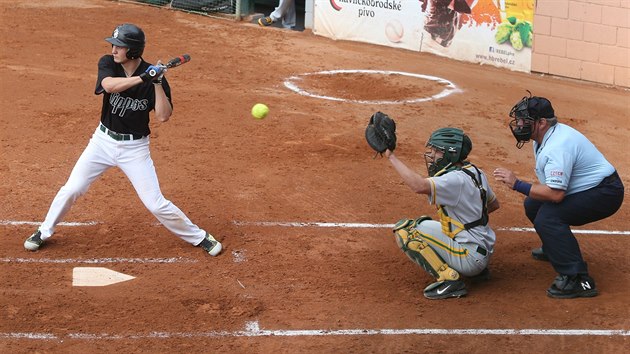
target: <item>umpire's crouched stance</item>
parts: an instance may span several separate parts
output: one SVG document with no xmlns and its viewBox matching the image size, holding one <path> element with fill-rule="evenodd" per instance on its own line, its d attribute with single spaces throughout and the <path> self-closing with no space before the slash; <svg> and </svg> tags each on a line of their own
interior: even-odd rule
<svg viewBox="0 0 630 354">
<path fill-rule="evenodd" d="M 507 184 L 517 191 L 527 196 L 524 202 L 525 214 L 532 223 L 542 242 L 542 248 L 533 249 L 532 255 L 535 259 L 550 261 L 558 275 L 547 292 L 548 296 L 555 298 L 593 297 L 598 294 L 594 280 L 589 276 L 586 262 L 584 261 L 577 241 L 569 226 L 579 226 L 609 217 L 620 208 L 624 197 L 624 187 L 615 169 L 586 137 L 573 128 L 558 122 L 550 101 L 542 97 L 532 97 L 530 92 L 530 97 L 525 97 L 512 108 L 510 114 L 511 120 L 510 127 L 520 149 L 524 143 L 533 140 L 535 159 L 535 170 L 539 183 L 531 184 L 517 179 L 513 172 L 501 167 L 494 171 L 495 178 Z"/>
<path fill-rule="evenodd" d="M 489 275 L 487 267 L 492 254 L 496 238 L 495 234 L 488 224 L 488 214 L 499 208 L 499 203 L 489 185 L 485 173 L 466 160 L 472 148 L 472 140 L 459 128 L 441 128 L 432 133 L 426 145 L 425 160 L 429 177 L 425 178 L 408 167 L 394 155 L 395 141 L 395 125 L 392 119 L 378 111 L 371 119 L 366 131 L 366 137 L 371 147 L 379 153 L 383 153 L 405 182 L 415 193 L 427 195 L 430 203 L 438 208 L 439 222 L 425 215 L 415 220 L 409 219 L 400 220 L 394 227 L 394 235 L 398 245 L 410 259 L 422 267 L 437 280 L 424 289 L 424 297 L 431 299 L 440 299 L 463 296 L 467 294 L 466 286 L 461 277 L 475 277 L 479 279 L 487 279 Z"/>
</svg>

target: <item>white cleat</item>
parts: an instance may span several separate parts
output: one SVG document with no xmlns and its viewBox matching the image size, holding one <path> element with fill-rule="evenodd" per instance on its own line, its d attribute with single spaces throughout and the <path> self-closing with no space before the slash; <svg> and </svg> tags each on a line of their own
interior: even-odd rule
<svg viewBox="0 0 630 354">
<path fill-rule="evenodd" d="M 203 241 L 197 245 L 201 247 L 212 256 L 216 256 L 221 252 L 222 248 L 222 244 L 218 241 L 211 235 L 208 233 L 206 233 L 206 237 L 202 240 Z"/>
<path fill-rule="evenodd" d="M 24 247 L 26 250 L 33 251 L 37 251 L 44 242 L 41 238 L 41 232 L 38 230 L 32 234 L 24 243 Z"/>
</svg>

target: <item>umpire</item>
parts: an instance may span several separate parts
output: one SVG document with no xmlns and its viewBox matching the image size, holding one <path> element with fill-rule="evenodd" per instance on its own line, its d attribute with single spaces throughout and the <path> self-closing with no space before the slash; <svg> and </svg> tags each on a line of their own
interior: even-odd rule
<svg viewBox="0 0 630 354">
<path fill-rule="evenodd" d="M 533 224 L 542 242 L 542 248 L 533 249 L 532 255 L 535 259 L 549 261 L 559 274 L 547 291 L 548 297 L 561 298 L 594 297 L 598 294 L 594 280 L 589 276 L 586 262 L 583 258 L 577 241 L 569 226 L 580 226 L 612 216 L 620 208 L 624 197 L 624 186 L 614 167 L 610 164 L 599 150 L 581 133 L 568 125 L 559 123 L 549 100 L 542 97 L 531 96 L 530 92 L 529 97 L 525 97 L 510 110 L 511 121 L 509 125 L 519 149 L 531 139 L 533 143 L 535 159 L 535 170 L 539 183 L 530 183 L 517 179 L 513 172 L 504 168 L 497 168 L 494 172 L 495 179 L 509 185 L 512 189 L 525 195 L 524 207 L 526 215 Z"/>
</svg>

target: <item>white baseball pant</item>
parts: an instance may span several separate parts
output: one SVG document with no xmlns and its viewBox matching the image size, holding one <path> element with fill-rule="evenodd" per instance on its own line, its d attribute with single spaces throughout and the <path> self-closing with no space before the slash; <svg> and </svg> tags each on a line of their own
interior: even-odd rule
<svg viewBox="0 0 630 354">
<path fill-rule="evenodd" d="M 43 241 L 52 236 L 56 226 L 64 217 L 78 198 L 87 192 L 91 183 L 111 167 L 119 167 L 131 182 L 141 200 L 147 209 L 170 231 L 185 241 L 196 246 L 204 239 L 206 232 L 191 222 L 187 216 L 176 206 L 162 195 L 154 165 L 150 155 L 149 144 L 149 136 L 138 140 L 120 141 L 115 140 L 97 128 L 90 141 L 75 165 L 66 183 L 59 191 L 53 201 L 45 219 L 39 229 Z"/>
</svg>

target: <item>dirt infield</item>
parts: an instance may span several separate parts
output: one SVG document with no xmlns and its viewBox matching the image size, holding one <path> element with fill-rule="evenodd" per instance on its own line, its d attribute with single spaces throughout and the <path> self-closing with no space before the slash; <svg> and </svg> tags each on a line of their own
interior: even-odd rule
<svg viewBox="0 0 630 354">
<path fill-rule="evenodd" d="M 269 28 L 138 5 L 96 0 L 45 0 L 22 2 L 0 0 L 2 39 L 0 57 L 0 243 L 0 352 L 126 353 L 225 352 L 455 353 L 520 352 L 615 353 L 629 347 L 630 314 L 629 209 L 627 201 L 613 217 L 581 229 L 600 231 L 577 236 L 601 295 L 592 299 L 554 300 L 544 294 L 556 275 L 547 263 L 532 260 L 529 251 L 540 244 L 535 233 L 514 229 L 531 227 L 521 209 L 522 197 L 499 184 L 492 184 L 502 207 L 490 217 L 499 237 L 491 264 L 492 280 L 470 285 L 468 297 L 435 302 L 422 298 L 422 290 L 432 279 L 399 251 L 387 227 L 401 218 L 436 213 L 423 197 L 412 194 L 385 159 L 375 159 L 363 136 L 365 125 L 372 112 L 382 110 L 397 120 L 399 136 L 398 156 L 424 173 L 423 146 L 430 131 L 442 126 L 460 126 L 471 136 L 474 147 L 469 159 L 487 171 L 504 165 L 528 180 L 535 179 L 531 146 L 518 150 L 508 127 L 508 110 L 529 90 L 552 101 L 560 119 L 584 132 L 617 168 L 626 186 L 630 186 L 630 161 L 627 154 L 630 102 L 628 91 L 452 61 L 431 55 L 358 43 L 333 41 L 310 33 Z M 152 62 L 188 52 L 193 61 L 167 73 L 173 91 L 174 115 L 167 124 L 151 123 L 152 153 L 164 195 L 178 205 L 196 224 L 214 234 L 224 245 L 223 254 L 213 259 L 172 235 L 144 208 L 124 174 L 110 169 L 75 205 L 46 247 L 32 254 L 23 249 L 23 240 L 36 228 L 98 124 L 102 97 L 93 95 L 98 59 L 111 49 L 103 39 L 123 21 L 141 25 L 148 37 L 144 58 Z M 410 99 L 433 96 L 444 90 L 446 83 L 398 75 L 369 74 L 309 75 L 295 80 L 303 95 L 287 89 L 283 81 L 301 74 L 343 69 L 405 72 L 449 80 L 459 90 L 445 97 L 416 103 L 380 104 L 364 101 Z M 105 267 L 137 278 L 107 287 L 72 287 L 73 267 Z M 265 102 L 272 111 L 265 120 L 254 120 L 248 112 L 255 102 Z M 307 92 L 344 100 L 331 100 L 303 94 Z"/>
</svg>

